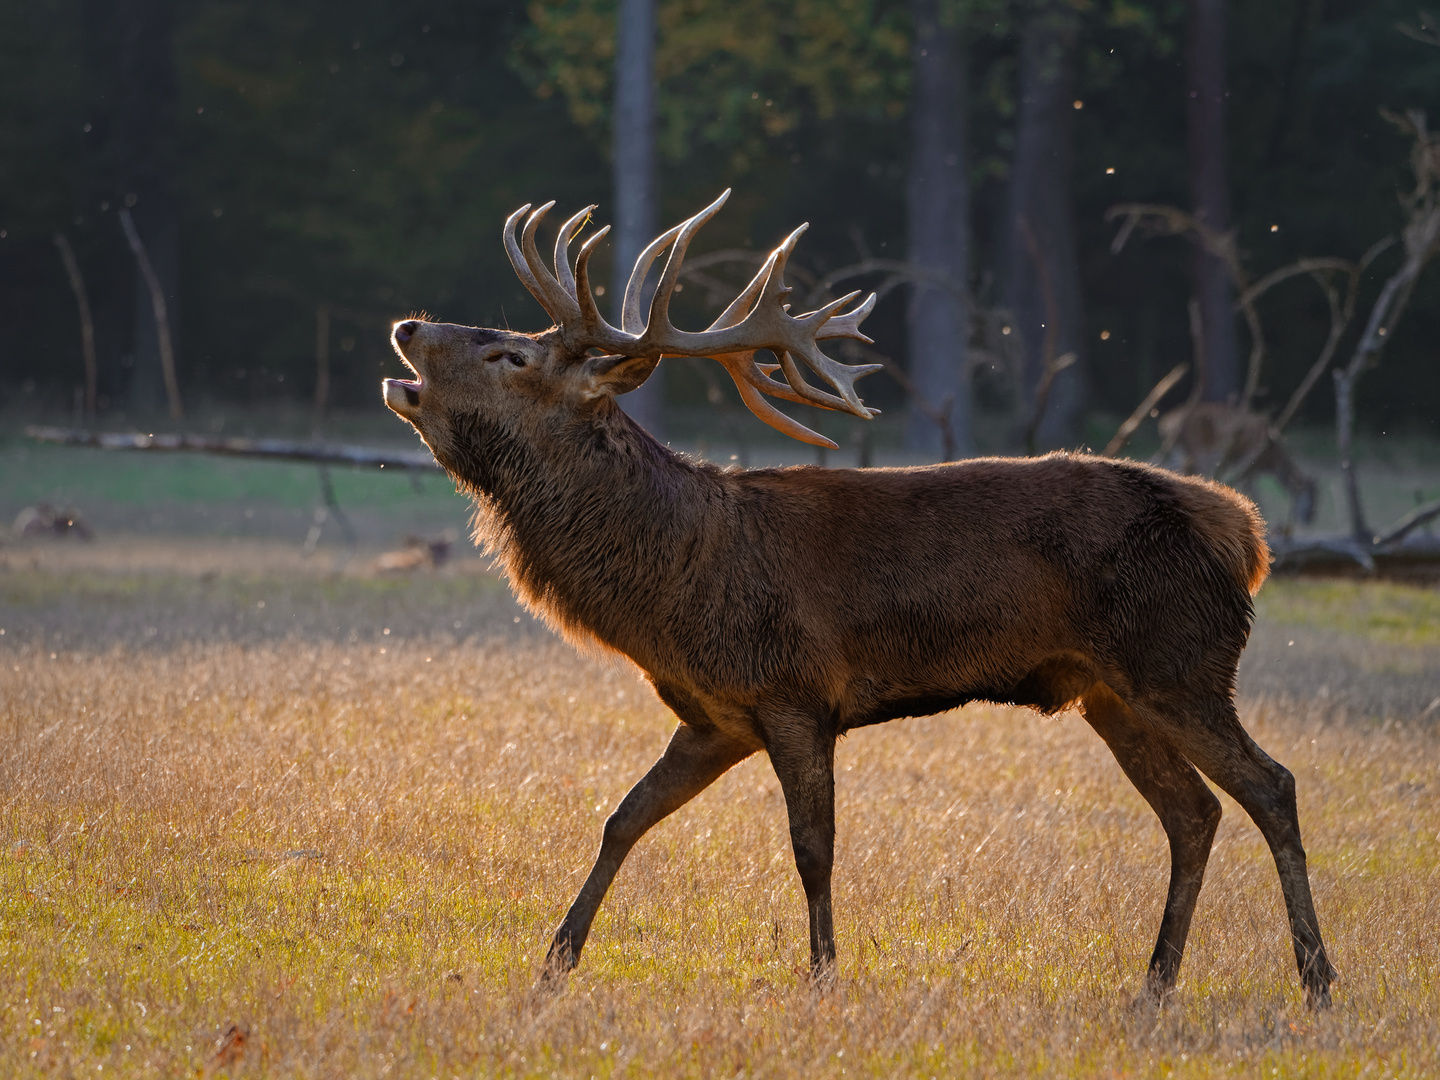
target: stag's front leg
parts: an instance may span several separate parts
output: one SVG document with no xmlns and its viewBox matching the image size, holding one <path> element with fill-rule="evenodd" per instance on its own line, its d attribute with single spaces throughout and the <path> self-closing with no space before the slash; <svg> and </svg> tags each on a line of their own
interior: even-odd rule
<svg viewBox="0 0 1440 1080">
<path fill-rule="evenodd" d="M 600 850 L 586 881 L 553 937 L 546 961 L 546 977 L 553 979 L 573 969 L 577 964 L 598 908 L 628 852 L 651 827 L 694 797 L 753 750 L 712 727 L 695 727 L 682 722 L 674 733 L 663 755 L 628 793 L 605 823 Z"/>
<path fill-rule="evenodd" d="M 836 957 L 831 896 L 831 883 L 834 855 L 834 736 L 823 733 L 810 717 L 797 717 L 786 723 L 767 725 L 767 748 L 785 797 L 795 861 L 806 894 L 809 917 L 812 976 L 818 980 L 830 977 Z"/>
</svg>

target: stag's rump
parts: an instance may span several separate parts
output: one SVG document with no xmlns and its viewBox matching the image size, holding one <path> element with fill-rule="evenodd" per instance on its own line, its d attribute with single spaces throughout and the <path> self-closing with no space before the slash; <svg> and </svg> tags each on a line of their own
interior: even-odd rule
<svg viewBox="0 0 1440 1080">
<path fill-rule="evenodd" d="M 1039 459 L 983 459 L 916 469 L 846 471 L 799 470 L 749 475 L 789 517 L 782 532 L 803 543 L 784 555 L 804 587 L 794 592 L 795 623 L 806 628 L 804 648 L 826 671 L 826 694 L 842 728 L 932 712 L 977 699 L 1059 709 L 1101 679 L 1122 694 L 1229 694 L 1252 617 L 1250 596 L 1269 568 L 1262 523 L 1249 501 L 1223 486 L 1136 464 L 1073 454 L 1053 454 Z"/>
</svg>

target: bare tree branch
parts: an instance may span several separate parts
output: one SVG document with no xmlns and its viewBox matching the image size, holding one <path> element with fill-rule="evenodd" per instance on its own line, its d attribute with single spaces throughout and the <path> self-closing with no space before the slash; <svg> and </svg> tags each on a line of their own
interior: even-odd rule
<svg viewBox="0 0 1440 1080">
<path fill-rule="evenodd" d="M 1147 416 L 1190 369 L 1190 364 L 1182 362 L 1176 366 L 1156 384 L 1132 413 L 1120 426 L 1102 452 L 1102 456 L 1113 457 L 1121 451 Z"/>
<path fill-rule="evenodd" d="M 1425 112 L 1413 109 L 1401 116 L 1382 109 L 1382 114 L 1412 139 L 1411 163 L 1416 185 L 1413 191 L 1401 195 L 1401 202 L 1410 215 L 1401 235 L 1406 257 L 1400 268 L 1387 279 L 1375 303 L 1348 365 L 1333 372 L 1337 402 L 1337 437 L 1352 532 L 1357 541 L 1371 537 L 1364 515 L 1352 454 L 1355 386 L 1364 370 L 1376 361 L 1407 304 L 1421 270 L 1440 250 L 1440 136 L 1429 134 Z"/>
<path fill-rule="evenodd" d="M 1244 316 L 1250 333 L 1251 345 L 1246 377 L 1239 404 L 1242 409 L 1247 409 L 1257 390 L 1265 353 L 1265 345 L 1260 317 L 1254 307 L 1254 300 L 1260 293 L 1253 293 L 1240 259 L 1234 230 L 1219 232 L 1182 209 L 1163 204 L 1119 204 L 1108 209 L 1104 217 L 1108 222 L 1122 216 L 1125 220 L 1111 245 L 1111 253 L 1118 253 L 1135 229 L 1142 225 L 1156 235 L 1193 235 L 1206 252 L 1224 261 L 1239 298 L 1235 306 Z"/>
<path fill-rule="evenodd" d="M 122 207 L 119 211 L 120 221 L 149 292 L 157 331 L 157 341 L 170 418 L 183 419 L 183 409 L 178 383 L 171 331 L 163 288 L 128 208 Z"/>
<path fill-rule="evenodd" d="M 84 410 L 87 419 L 94 419 L 96 409 L 98 374 L 93 317 L 85 282 L 72 247 L 64 233 L 56 232 L 53 238 L 66 270 L 68 279 L 76 300 L 80 324 L 85 383 L 84 392 Z"/>
<path fill-rule="evenodd" d="M 1192 342 L 1192 356 L 1196 374 L 1189 397 L 1180 408 L 1176 421 L 1168 434 L 1163 437 L 1159 457 L 1162 461 L 1168 457 L 1185 428 L 1186 422 L 1200 401 L 1204 387 L 1204 364 L 1205 354 L 1204 331 L 1199 301 L 1192 297 L 1188 305 L 1189 323 Z"/>
<path fill-rule="evenodd" d="M 1435 15 L 1421 10 L 1418 14 L 1419 27 L 1412 27 L 1404 23 L 1397 23 L 1396 28 L 1404 35 L 1420 42 L 1440 47 L 1440 22 Z"/>
</svg>

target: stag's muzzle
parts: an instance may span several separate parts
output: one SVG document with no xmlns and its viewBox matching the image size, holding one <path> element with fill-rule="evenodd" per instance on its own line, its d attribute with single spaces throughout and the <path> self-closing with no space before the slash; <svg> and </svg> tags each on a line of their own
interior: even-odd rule
<svg viewBox="0 0 1440 1080">
<path fill-rule="evenodd" d="M 392 333 L 392 344 L 397 354 L 417 377 L 413 379 L 387 378 L 383 380 L 383 395 L 386 405 L 403 417 L 407 417 L 418 408 L 424 383 L 423 377 L 405 351 L 405 346 L 411 343 L 419 332 L 422 325 L 418 320 L 406 320 L 395 324 Z"/>
</svg>

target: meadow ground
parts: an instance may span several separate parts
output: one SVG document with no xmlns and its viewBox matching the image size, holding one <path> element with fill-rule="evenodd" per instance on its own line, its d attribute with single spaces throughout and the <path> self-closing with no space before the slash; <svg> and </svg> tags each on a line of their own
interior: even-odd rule
<svg viewBox="0 0 1440 1080">
<path fill-rule="evenodd" d="M 1295 773 L 1317 903 L 1340 978 L 1334 1010 L 1317 1016 L 1303 1008 L 1273 863 L 1256 828 L 1228 798 L 1175 999 L 1160 1013 L 1133 1006 L 1158 922 L 1169 865 L 1163 832 L 1083 719 L 981 706 L 856 732 L 838 750 L 837 985 L 819 996 L 806 984 L 807 932 L 778 786 L 764 757 L 745 762 L 648 836 L 629 859 L 599 917 L 581 968 L 555 997 L 532 990 L 547 939 L 590 863 L 604 816 L 662 748 L 673 719 L 629 668 L 576 655 L 522 615 L 499 582 L 467 565 L 401 579 L 333 575 L 329 559 L 300 560 L 293 546 L 149 540 L 0 550 L 0 1076 L 494 1076 L 1435 1076 L 1440 1065 L 1440 591 L 1396 585 L 1282 580 L 1267 584 L 1242 679 L 1242 716 L 1260 742 Z"/>
</svg>

